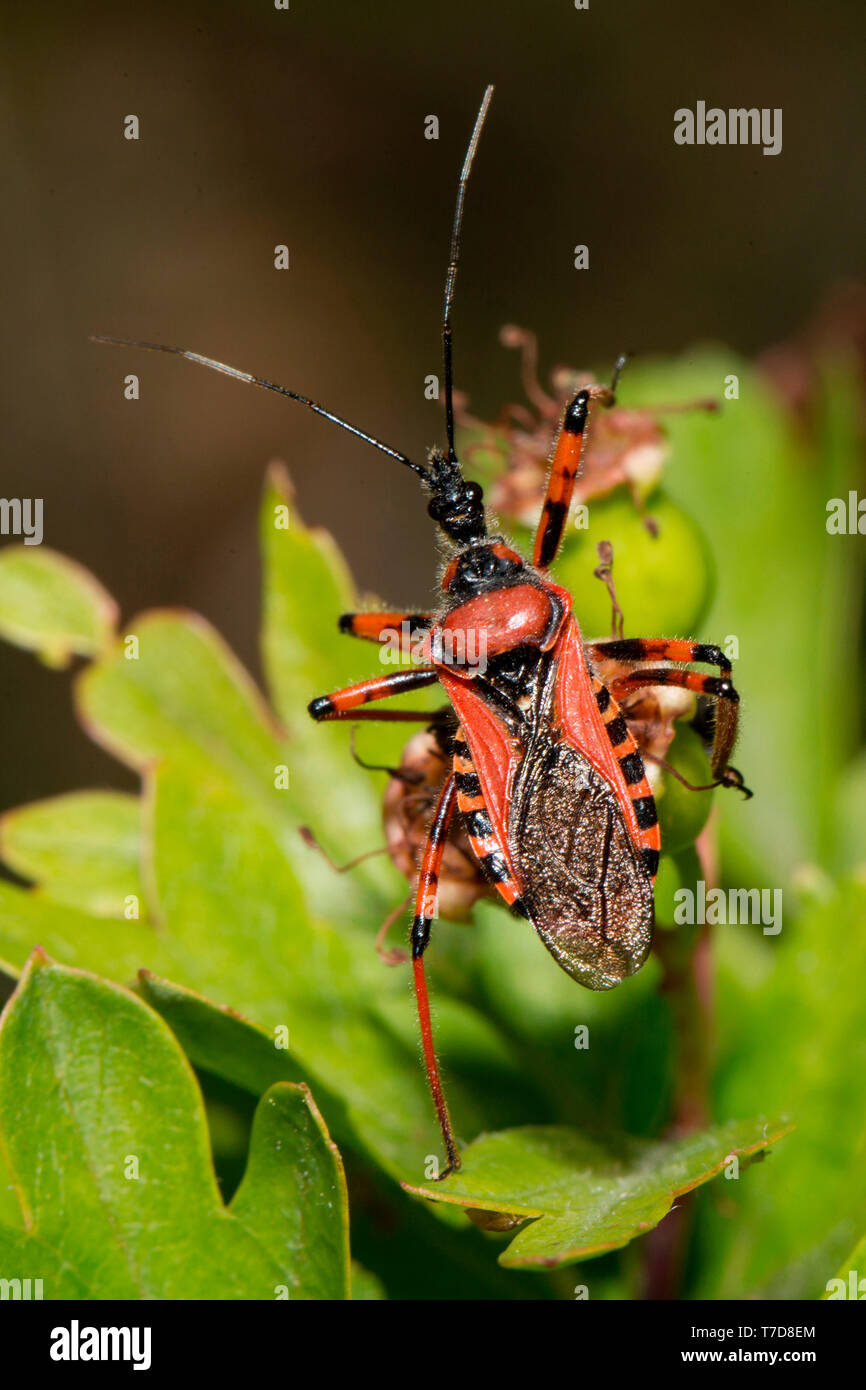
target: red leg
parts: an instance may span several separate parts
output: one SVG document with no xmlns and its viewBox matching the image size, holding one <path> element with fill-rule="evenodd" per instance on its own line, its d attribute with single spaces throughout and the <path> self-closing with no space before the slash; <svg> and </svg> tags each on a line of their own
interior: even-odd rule
<svg viewBox="0 0 866 1390">
<path fill-rule="evenodd" d="M 429 629 L 434 620 L 432 615 L 404 612 L 386 611 L 341 614 L 338 621 L 339 630 L 344 634 L 381 644 L 393 640 L 395 633 L 401 638 L 402 645 L 406 646 Z"/>
<path fill-rule="evenodd" d="M 751 797 L 739 772 L 728 764 L 735 743 L 737 731 L 739 695 L 728 678 L 707 676 L 677 668 L 644 668 L 621 676 L 610 682 L 609 688 L 615 700 L 620 701 L 628 694 L 643 687 L 654 686 L 674 686 L 687 689 L 696 693 L 713 696 L 717 700 L 716 709 L 715 734 L 711 756 L 711 773 L 717 784 L 735 787 Z"/>
<path fill-rule="evenodd" d="M 674 686 L 684 688 L 696 693 L 709 695 L 737 703 L 740 697 L 729 680 L 672 667 L 658 668 L 642 668 L 620 676 L 610 682 L 608 687 L 616 700 L 644 686 Z"/>
<path fill-rule="evenodd" d="M 588 431 L 590 401 L 595 400 L 606 406 L 613 405 L 615 398 L 615 384 L 624 359 L 619 359 L 612 386 L 584 388 L 578 392 L 565 412 L 553 456 L 547 491 L 535 540 L 533 563 L 538 568 L 546 569 L 553 563 L 560 546 L 567 519 L 575 482 L 579 474 L 582 456 Z"/>
<path fill-rule="evenodd" d="M 533 562 L 537 568 L 548 568 L 557 554 L 564 530 L 576 478 L 579 470 L 586 433 L 590 395 L 587 389 L 579 391 L 566 411 L 554 452 L 545 500 L 535 539 Z"/>
<path fill-rule="evenodd" d="M 696 662 L 716 666 L 720 672 L 720 678 L 704 677 L 672 669 L 651 670 L 641 669 L 610 685 L 615 699 L 643 685 L 674 685 L 717 697 L 716 726 L 711 762 L 712 776 L 724 785 L 733 786 L 750 795 L 739 772 L 728 764 L 737 736 L 739 695 L 730 680 L 732 668 L 730 661 L 718 646 L 677 639 L 637 639 L 616 640 L 587 644 L 586 651 L 590 660 L 615 660 L 627 663 L 654 660 L 667 660 L 686 663 Z"/>
<path fill-rule="evenodd" d="M 436 1059 L 423 959 L 437 902 L 439 871 L 456 802 L 456 779 L 452 772 L 444 784 L 437 800 L 420 870 L 416 892 L 415 913 L 411 933 L 412 954 L 415 986 L 423 1050 L 429 1085 L 442 1135 L 448 1162 L 441 1179 L 460 1166 L 460 1156 L 450 1119 Z"/>
<path fill-rule="evenodd" d="M 349 711 L 354 719 L 365 718 L 364 714 L 357 711 L 359 706 L 433 684 L 439 679 L 433 667 L 419 667 L 414 669 L 397 671 L 384 676 L 374 677 L 349 687 L 316 698 L 308 706 L 309 713 L 317 721 L 336 719 L 346 716 Z M 431 716 L 408 711 L 385 711 L 373 713 L 372 718 L 417 719 Z M 366 717 L 372 717 L 368 711 Z"/>
<path fill-rule="evenodd" d="M 586 645 L 587 655 L 592 659 L 632 662 L 667 660 L 684 663 L 701 663 L 717 666 L 724 675 L 729 676 L 732 670 L 731 663 L 718 646 L 677 639 L 664 639 L 634 638 L 603 641 Z"/>
</svg>

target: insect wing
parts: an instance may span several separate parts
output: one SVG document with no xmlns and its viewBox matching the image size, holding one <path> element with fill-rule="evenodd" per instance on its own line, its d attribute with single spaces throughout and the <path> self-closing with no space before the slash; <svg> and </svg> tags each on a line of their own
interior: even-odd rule
<svg viewBox="0 0 866 1390">
<path fill-rule="evenodd" d="M 556 662 L 551 673 L 552 702 L 539 711 L 536 725 L 523 747 L 511 734 L 502 720 L 471 684 L 442 672 L 442 679 L 461 724 L 489 824 L 490 833 L 509 869 L 509 880 L 496 886 L 507 902 L 517 893 L 524 911 L 561 968 L 589 989 L 610 989 L 641 967 L 650 949 L 653 925 L 652 881 L 642 854 L 637 826 L 632 827 L 609 780 L 598 768 L 619 770 L 584 667 L 579 688 L 587 691 L 585 707 L 571 706 L 571 737 L 586 739 L 594 754 L 592 758 L 554 726 L 550 714 L 562 697 L 560 664 Z M 595 713 L 597 724 L 579 721 L 586 712 Z M 627 790 L 623 784 L 621 798 L 630 807 Z M 565 672 L 574 680 L 575 670 L 566 664 Z"/>
<path fill-rule="evenodd" d="M 585 755 L 566 742 L 546 736 L 536 739 L 521 764 L 514 788 L 509 829 L 512 858 L 530 919 L 559 966 L 583 985 L 596 991 L 612 988 L 641 967 L 650 949 L 654 919 L 652 882 L 611 788 Z"/>
</svg>

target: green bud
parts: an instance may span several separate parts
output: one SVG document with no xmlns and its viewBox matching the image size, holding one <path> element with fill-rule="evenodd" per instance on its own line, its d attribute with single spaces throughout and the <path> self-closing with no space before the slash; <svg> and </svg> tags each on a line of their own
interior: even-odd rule
<svg viewBox="0 0 866 1390">
<path fill-rule="evenodd" d="M 661 490 L 648 501 L 646 514 L 658 531 L 653 535 L 628 494 L 619 488 L 613 495 L 587 502 L 586 530 L 571 524 L 561 556 L 552 570 L 554 578 L 574 595 L 574 609 L 585 638 L 605 637 L 611 633 L 611 604 L 605 585 L 593 575 L 598 562 L 597 544 L 608 540 L 613 546 L 613 577 L 627 636 L 697 636 L 712 598 L 715 574 L 707 541 L 697 524 Z"/>
</svg>

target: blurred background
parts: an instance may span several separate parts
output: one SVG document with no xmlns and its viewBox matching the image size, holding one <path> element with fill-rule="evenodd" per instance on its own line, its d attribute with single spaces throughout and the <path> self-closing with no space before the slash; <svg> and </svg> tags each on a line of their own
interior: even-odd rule
<svg viewBox="0 0 866 1390">
<path fill-rule="evenodd" d="M 45 543 L 87 564 L 118 599 L 125 617 L 154 604 L 186 604 L 206 614 L 258 675 L 256 507 L 267 461 L 281 456 L 291 468 L 304 518 L 334 530 L 363 589 L 414 608 L 425 604 L 434 576 L 431 529 L 412 477 L 299 408 L 178 361 L 93 346 L 88 333 L 127 335 L 186 346 L 304 391 L 415 456 L 442 436 L 440 406 L 424 399 L 424 376 L 440 372 L 439 319 L 456 178 L 484 84 L 498 86 L 470 190 L 456 316 L 456 378 L 482 419 L 519 394 L 517 360 L 497 344 L 500 325 L 514 321 L 538 332 L 544 370 L 562 361 L 607 375 L 616 352 L 677 353 L 711 341 L 754 355 L 795 336 L 830 297 L 849 337 L 862 334 L 863 306 L 850 286 L 863 279 L 862 8 L 839 0 L 714 6 L 544 3 L 439 0 L 432 6 L 293 0 L 286 12 L 263 0 L 126 6 L 46 1 L 35 8 L 4 6 L 0 47 L 0 156 L 4 168 L 2 373 L 3 496 L 45 498 Z M 2 805 L 89 784 L 132 785 L 133 778 L 76 732 L 66 684 L 6 643 L 0 647 Z M 696 103 L 783 108 L 783 153 L 766 158 L 759 147 L 683 148 L 673 142 L 673 111 Z M 574 244 L 589 245 L 590 270 L 573 269 Z M 123 399 L 124 375 L 140 376 L 140 400 Z M 290 247 L 291 269 L 274 270 L 275 244 Z M 140 140 L 123 139 L 126 115 L 140 118 Z M 439 141 L 423 138 L 427 115 L 439 116 Z"/>
</svg>

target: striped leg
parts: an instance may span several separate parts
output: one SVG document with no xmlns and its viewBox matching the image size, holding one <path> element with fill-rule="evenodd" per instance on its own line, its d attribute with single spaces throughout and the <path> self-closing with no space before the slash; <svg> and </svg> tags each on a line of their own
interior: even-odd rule
<svg viewBox="0 0 866 1390">
<path fill-rule="evenodd" d="M 481 791 L 480 784 L 462 728 L 458 728 L 453 745 L 453 769 L 457 792 L 457 805 L 464 817 L 468 837 L 474 853 L 481 867 L 511 910 L 517 915 L 528 918 L 529 914 L 521 896 L 506 855 L 494 833 Z"/>
<path fill-rule="evenodd" d="M 551 565 L 558 551 L 564 530 L 575 482 L 579 471 L 588 420 L 590 395 L 589 390 L 584 389 L 577 394 L 566 411 L 554 451 L 547 491 L 534 545 L 533 564 L 539 568 L 546 569 Z"/>
<path fill-rule="evenodd" d="M 429 629 L 434 620 L 433 615 L 391 611 L 378 612 L 343 613 L 338 620 L 338 626 L 341 633 L 380 644 L 394 640 L 395 635 L 399 637 L 403 646 L 407 646 Z"/>
<path fill-rule="evenodd" d="M 720 677 L 706 677 L 674 668 L 640 669 L 611 681 L 611 691 L 617 699 L 641 687 L 656 685 L 676 686 L 714 697 L 717 701 L 715 735 L 711 759 L 712 776 L 721 784 L 746 791 L 740 773 L 728 764 L 737 736 L 739 696 L 730 679 L 732 668 L 730 662 L 718 646 L 677 639 L 625 639 L 588 644 L 586 649 L 589 659 L 610 659 L 628 662 L 667 660 L 688 663 L 694 662 L 717 666 Z"/>
<path fill-rule="evenodd" d="M 410 691 L 435 683 L 439 679 L 433 667 L 420 667 L 412 670 L 400 671 L 373 678 L 317 698 L 310 702 L 308 710 L 313 719 L 318 722 L 349 717 L 356 719 L 371 718 L 375 719 L 416 720 L 430 717 L 430 713 L 403 710 L 375 712 L 361 712 L 358 707 L 366 704 Z"/>
<path fill-rule="evenodd" d="M 677 639 L 665 639 L 633 638 L 629 639 L 616 639 L 587 644 L 586 649 L 590 659 L 611 659 L 626 662 L 655 661 L 666 660 L 684 663 L 700 663 L 716 666 L 725 675 L 731 675 L 731 663 L 718 646 Z"/>
<path fill-rule="evenodd" d="M 610 386 L 595 386 L 580 390 L 566 410 L 553 455 L 547 491 L 535 540 L 533 563 L 537 568 L 546 569 L 553 563 L 562 539 L 576 479 L 579 475 L 582 455 L 588 430 L 588 423 L 591 400 L 608 408 L 615 403 L 618 378 L 627 358 L 621 356 L 617 361 Z"/>
<path fill-rule="evenodd" d="M 629 794 L 637 828 L 636 842 L 650 876 L 655 879 L 658 869 L 661 843 L 656 807 L 650 784 L 646 776 L 643 760 L 625 719 L 610 689 L 593 676 L 593 693 L 614 753 L 618 760 Z"/>
<path fill-rule="evenodd" d="M 635 690 L 649 686 L 673 686 L 687 689 L 696 693 L 713 696 L 717 700 L 715 734 L 710 762 L 712 776 L 720 784 L 744 790 L 742 778 L 737 770 L 730 767 L 728 761 L 736 739 L 739 695 L 729 680 L 674 668 L 645 668 L 620 677 L 611 683 L 611 691 L 618 700 Z"/>
<path fill-rule="evenodd" d="M 437 800 L 420 870 L 416 893 L 415 914 L 411 931 L 411 938 L 414 979 L 423 1050 L 429 1085 L 441 1131 L 448 1161 L 440 1179 L 460 1167 L 460 1157 L 444 1094 L 435 1053 L 423 957 L 429 940 L 431 923 L 435 915 L 438 893 L 438 876 L 456 801 L 456 778 L 450 773 Z"/>
</svg>

